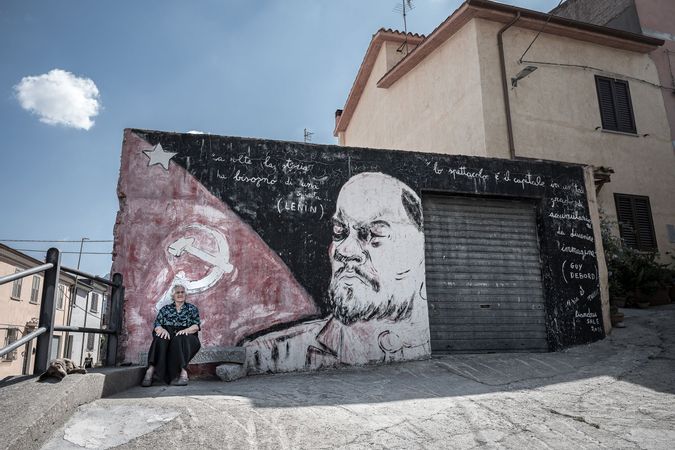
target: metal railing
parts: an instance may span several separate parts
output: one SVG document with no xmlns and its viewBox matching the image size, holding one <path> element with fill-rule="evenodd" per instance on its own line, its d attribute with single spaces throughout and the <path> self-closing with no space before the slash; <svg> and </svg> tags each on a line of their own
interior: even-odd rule
<svg viewBox="0 0 675 450">
<path fill-rule="evenodd" d="M 117 362 L 118 339 L 121 326 L 121 317 L 124 294 L 123 278 L 121 274 L 117 273 L 109 280 L 74 269 L 68 268 L 60 265 L 60 251 L 55 248 L 50 248 L 47 252 L 45 264 L 31 268 L 6 276 L 0 277 L 0 285 L 8 283 L 37 273 L 44 272 L 42 294 L 38 326 L 35 330 L 0 350 L 1 357 L 37 338 L 33 374 L 44 372 L 48 366 L 54 332 L 99 333 L 108 335 L 105 362 L 105 366 L 115 366 Z M 54 325 L 56 298 L 61 270 L 111 287 L 110 306 L 108 328 L 95 328 Z M 77 285 L 74 290 L 76 297 Z M 72 303 L 77 298 L 71 298 Z"/>
</svg>

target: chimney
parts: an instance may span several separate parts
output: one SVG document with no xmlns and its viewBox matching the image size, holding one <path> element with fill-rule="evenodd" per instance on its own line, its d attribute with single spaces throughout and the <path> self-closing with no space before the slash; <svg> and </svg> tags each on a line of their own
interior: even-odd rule
<svg viewBox="0 0 675 450">
<path fill-rule="evenodd" d="M 343 110 L 341 109 L 336 109 L 335 114 L 335 127 L 337 128 L 339 121 L 343 112 Z"/>
</svg>

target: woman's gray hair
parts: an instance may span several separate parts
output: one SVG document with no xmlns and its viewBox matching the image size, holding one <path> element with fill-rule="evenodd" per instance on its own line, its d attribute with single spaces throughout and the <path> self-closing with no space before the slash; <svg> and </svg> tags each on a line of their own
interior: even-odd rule
<svg viewBox="0 0 675 450">
<path fill-rule="evenodd" d="M 173 298 L 174 295 L 177 288 L 183 288 L 187 295 L 187 289 L 185 286 L 185 285 L 178 283 L 173 286 L 171 290 L 171 297 Z"/>
</svg>

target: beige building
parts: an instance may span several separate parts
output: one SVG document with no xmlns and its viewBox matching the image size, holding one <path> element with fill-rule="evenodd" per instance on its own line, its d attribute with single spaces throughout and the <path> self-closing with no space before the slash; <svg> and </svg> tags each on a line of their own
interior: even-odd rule
<svg viewBox="0 0 675 450">
<path fill-rule="evenodd" d="M 43 283 L 43 274 L 35 274 L 0 286 L 0 347 L 4 347 L 36 329 L 38 325 Z M 100 327 L 106 306 L 107 288 L 99 283 L 86 283 L 78 282 L 79 288 L 76 302 L 70 302 L 75 281 L 73 276 L 61 271 L 55 306 L 55 325 L 71 324 L 75 326 Z M 91 354 L 93 365 L 103 356 L 100 351 L 101 345 L 101 334 L 54 332 L 50 358 L 67 357 L 82 365 L 87 354 Z M 0 378 L 25 374 L 32 374 L 35 358 L 36 339 L 0 358 Z M 0 276 L 6 276 L 45 263 L 0 243 Z"/>
<path fill-rule="evenodd" d="M 675 2 L 671 0 L 568 0 L 551 12 L 559 16 L 646 35 L 664 40 L 664 44 L 656 49 L 650 52 L 650 56 L 655 63 L 659 76 L 664 103 L 671 130 L 672 145 L 675 150 Z"/>
<path fill-rule="evenodd" d="M 483 0 L 467 0 L 427 37 L 382 29 L 373 36 L 343 110 L 337 110 L 335 134 L 341 145 L 508 158 L 530 158 L 587 164 L 594 167 L 600 209 L 616 221 L 618 208 L 622 236 L 629 245 L 646 250 L 673 251 L 675 237 L 667 233 L 675 222 L 675 160 L 657 68 L 648 54 L 664 44 L 661 39 L 594 25 Z M 500 34 L 503 48 L 504 76 L 501 63 Z M 410 50 L 407 54 L 402 44 L 406 39 Z"/>
<path fill-rule="evenodd" d="M 108 294 L 107 287 L 99 283 L 81 279 L 78 283 L 78 292 L 72 305 L 69 321 L 70 325 L 79 327 L 94 328 L 101 328 L 106 310 Z M 101 348 L 106 341 L 102 339 L 103 335 L 95 333 L 68 333 L 65 343 L 64 355 L 79 365 L 85 365 L 87 357 L 91 358 L 91 365 L 99 365 L 104 356 L 105 350 Z"/>
<path fill-rule="evenodd" d="M 0 346 L 4 347 L 36 329 L 38 325 L 42 288 L 43 274 L 35 274 L 0 286 Z M 35 339 L 28 344 L 0 358 L 0 378 L 11 375 L 32 374 L 35 354 Z M 45 263 L 0 243 L 0 276 L 5 276 Z M 67 308 L 74 279 L 66 274 L 62 273 L 57 294 L 55 324 L 60 325 L 67 323 Z M 63 336 L 59 333 L 55 333 L 52 345 L 52 357 L 58 357 L 63 355 Z"/>
</svg>

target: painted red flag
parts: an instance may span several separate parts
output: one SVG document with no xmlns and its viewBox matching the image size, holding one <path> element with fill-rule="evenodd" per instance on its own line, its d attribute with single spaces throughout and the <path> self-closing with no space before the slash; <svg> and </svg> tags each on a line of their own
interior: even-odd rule
<svg viewBox="0 0 675 450">
<path fill-rule="evenodd" d="M 113 271 L 124 275 L 125 294 L 123 335 L 121 341 L 124 361 L 138 362 L 149 347 L 157 308 L 169 300 L 171 287 L 177 283 L 185 284 L 188 292 L 188 301 L 199 308 L 202 321 L 201 341 L 203 347 L 234 345 L 243 338 L 275 325 L 317 315 L 319 311 L 313 300 L 274 251 L 226 204 L 215 196 L 183 168 L 171 160 L 172 154 L 160 145 L 153 146 L 131 131 L 126 129 L 118 188 L 120 206 L 115 227 Z"/>
</svg>

